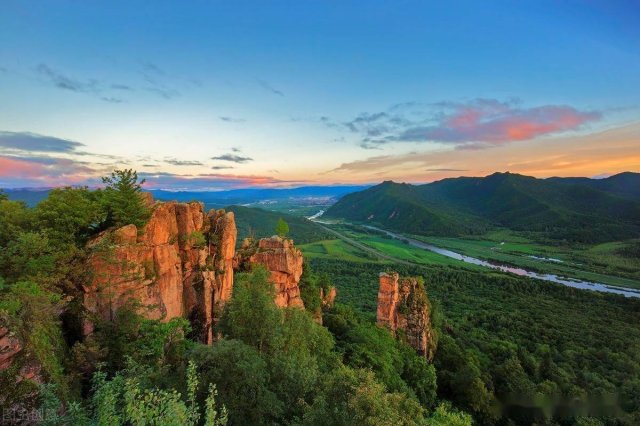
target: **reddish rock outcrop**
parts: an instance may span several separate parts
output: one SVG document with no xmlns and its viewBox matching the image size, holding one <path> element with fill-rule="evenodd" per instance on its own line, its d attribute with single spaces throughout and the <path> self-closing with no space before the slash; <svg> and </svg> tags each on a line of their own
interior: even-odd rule
<svg viewBox="0 0 640 426">
<path fill-rule="evenodd" d="M 8 328 L 0 326 L 0 371 L 3 371 L 11 366 L 15 358 L 23 349 L 22 345 L 19 339 L 10 333 Z"/>
<path fill-rule="evenodd" d="M 397 330 L 402 330 L 402 338 L 420 354 L 431 360 L 435 351 L 435 341 L 430 319 L 430 304 L 425 291 L 423 283 L 419 279 L 411 277 L 401 279 L 397 273 L 380 273 L 377 313 L 377 325 L 387 328 L 395 335 L 401 337 Z"/>
<path fill-rule="evenodd" d="M 202 341 L 211 342 L 214 336 L 213 329 L 222 306 L 230 297 L 233 285 L 233 260 L 237 234 L 233 212 L 213 211 L 205 214 L 201 203 L 196 202 L 186 203 L 169 202 L 154 204 L 150 219 L 142 229 L 137 229 L 135 225 L 128 225 L 121 228 L 104 232 L 89 242 L 91 253 L 88 264 L 93 273 L 93 279 L 84 288 L 84 304 L 88 311 L 104 319 L 110 319 L 130 300 L 142 306 L 144 315 L 151 319 L 169 320 L 178 317 L 189 318 Z M 88 321 L 85 328 L 86 335 L 92 331 L 92 324 Z"/>
<path fill-rule="evenodd" d="M 264 265 L 270 273 L 270 279 L 274 283 L 276 291 L 275 301 L 277 306 L 282 307 L 295 307 L 304 308 L 304 304 L 300 295 L 299 283 L 303 270 L 303 256 L 301 252 L 295 248 L 292 240 L 275 236 L 259 240 L 256 245 L 247 240 L 243 246 L 246 258 L 242 259 L 243 254 L 240 254 L 240 263 L 257 264 Z"/>
</svg>

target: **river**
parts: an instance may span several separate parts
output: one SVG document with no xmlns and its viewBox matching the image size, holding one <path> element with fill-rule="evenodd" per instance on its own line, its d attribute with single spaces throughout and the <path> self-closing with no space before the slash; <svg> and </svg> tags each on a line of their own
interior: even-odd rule
<svg viewBox="0 0 640 426">
<path fill-rule="evenodd" d="M 520 268 L 487 261 L 464 255 L 445 249 L 386 230 L 371 226 L 364 226 L 364 227 L 384 233 L 389 236 L 403 241 L 413 246 L 433 252 L 468 263 L 532 278 L 558 283 L 570 287 L 623 295 L 627 297 L 636 297 L 640 298 L 640 290 L 613 286 L 606 284 L 579 280 L 557 276 L 559 275 L 538 273 Z"/>
</svg>

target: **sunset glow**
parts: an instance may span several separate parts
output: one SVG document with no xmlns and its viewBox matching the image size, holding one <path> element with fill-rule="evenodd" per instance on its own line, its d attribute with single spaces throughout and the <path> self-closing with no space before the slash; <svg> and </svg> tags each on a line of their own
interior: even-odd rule
<svg viewBox="0 0 640 426">
<path fill-rule="evenodd" d="M 116 168 L 135 168 L 147 179 L 147 188 L 215 190 L 248 187 L 287 187 L 318 184 L 371 183 L 389 179 L 413 182 L 426 182 L 453 176 L 479 176 L 505 170 L 536 176 L 598 176 L 640 169 L 640 120 L 637 89 L 640 85 L 639 30 L 632 16 L 638 16 L 638 7 L 579 7 L 555 2 L 505 3 L 497 15 L 475 1 L 446 6 L 411 3 L 401 8 L 390 3 L 374 4 L 364 12 L 351 3 L 333 7 L 252 4 L 252 20 L 246 20 L 243 8 L 211 3 L 178 12 L 168 2 L 149 10 L 118 1 L 108 6 L 73 2 L 28 4 L 9 0 L 0 19 L 0 187 L 45 187 L 100 183 L 99 177 Z M 382 40 L 378 29 L 394 24 Z M 343 16 L 361 16 L 356 22 Z"/>
</svg>

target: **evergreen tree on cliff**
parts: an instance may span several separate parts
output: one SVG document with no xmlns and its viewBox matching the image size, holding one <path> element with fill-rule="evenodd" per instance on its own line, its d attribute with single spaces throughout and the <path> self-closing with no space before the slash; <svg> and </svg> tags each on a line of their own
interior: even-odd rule
<svg viewBox="0 0 640 426">
<path fill-rule="evenodd" d="M 275 231 L 277 235 L 284 238 L 289 232 L 289 227 L 286 221 L 285 221 L 281 218 L 279 218 L 279 219 L 276 226 Z"/>
<path fill-rule="evenodd" d="M 137 172 L 131 169 L 125 169 L 121 170 L 114 170 L 110 176 L 103 177 L 101 181 L 105 184 L 104 195 L 104 200 L 107 216 L 107 226 L 121 226 L 133 224 L 139 227 L 143 226 L 149 217 L 150 213 L 142 197 L 142 186 L 145 182 L 144 178 L 138 182 L 138 177 Z"/>
</svg>

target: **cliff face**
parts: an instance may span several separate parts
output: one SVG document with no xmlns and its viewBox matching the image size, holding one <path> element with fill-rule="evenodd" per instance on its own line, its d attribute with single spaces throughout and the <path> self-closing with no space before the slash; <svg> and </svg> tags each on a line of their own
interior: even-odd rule
<svg viewBox="0 0 640 426">
<path fill-rule="evenodd" d="M 377 324 L 382 327 L 386 327 L 395 335 L 402 338 L 420 354 L 431 360 L 435 351 L 435 343 L 430 320 L 430 305 L 423 284 L 415 278 L 400 278 L 397 273 L 380 273 L 380 283 L 378 296 L 377 319 Z M 399 329 L 403 333 L 398 333 Z"/>
<path fill-rule="evenodd" d="M 242 252 L 238 254 L 237 262 L 241 268 L 256 264 L 264 265 L 270 273 L 270 279 L 274 283 L 276 291 L 275 304 L 280 307 L 294 307 L 305 308 L 300 294 L 299 283 L 303 270 L 303 254 L 295 248 L 292 240 L 275 236 L 269 238 L 264 238 L 255 243 L 247 241 L 243 244 Z"/>
<path fill-rule="evenodd" d="M 211 343 L 214 337 L 214 326 L 223 305 L 231 296 L 233 284 L 233 260 L 237 234 L 233 213 L 213 210 L 206 215 L 200 202 L 185 203 L 170 202 L 155 204 L 150 220 L 142 229 L 129 225 L 102 233 L 88 243 L 91 250 L 88 264 L 93 273 L 93 280 L 84 287 L 84 304 L 88 311 L 100 318 L 111 320 L 119 308 L 133 300 L 144 308 L 143 314 L 148 318 L 167 320 L 178 317 L 189 318 L 201 341 Z M 86 334 L 91 333 L 93 325 L 88 321 L 84 329 Z"/>
</svg>

